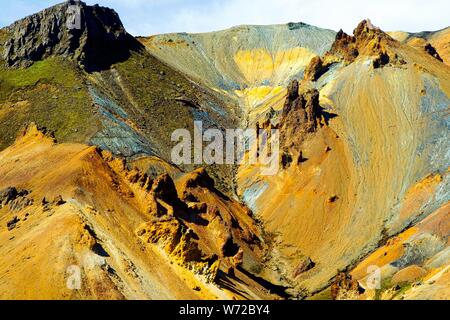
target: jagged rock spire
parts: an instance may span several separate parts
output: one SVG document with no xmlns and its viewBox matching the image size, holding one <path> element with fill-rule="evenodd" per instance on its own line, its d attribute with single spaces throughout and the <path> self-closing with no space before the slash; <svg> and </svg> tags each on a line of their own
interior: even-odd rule
<svg viewBox="0 0 450 320">
<path fill-rule="evenodd" d="M 406 63 L 391 49 L 399 43 L 386 33 L 372 24 L 368 18 L 359 23 L 357 27 L 354 29 L 353 36 L 348 35 L 341 30 L 336 35 L 335 41 L 327 55 L 335 55 L 348 63 L 352 62 L 361 55 L 373 57 L 373 67 L 378 68 L 388 64 L 397 65 Z"/>
<path fill-rule="evenodd" d="M 301 146 L 307 135 L 315 132 L 323 123 L 323 111 L 319 103 L 319 91 L 316 89 L 310 89 L 300 93 L 299 90 L 299 84 L 297 80 L 293 80 L 289 86 L 285 103 L 279 124 L 281 145 L 281 149 L 284 150 L 281 161 L 283 168 L 287 168 L 294 160 L 298 163 L 304 161 L 301 150 Z"/>
</svg>

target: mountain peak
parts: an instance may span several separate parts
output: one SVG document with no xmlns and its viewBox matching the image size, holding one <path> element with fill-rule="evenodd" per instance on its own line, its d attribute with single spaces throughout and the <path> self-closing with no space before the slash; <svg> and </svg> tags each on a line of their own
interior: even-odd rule
<svg viewBox="0 0 450 320">
<path fill-rule="evenodd" d="M 364 19 L 359 23 L 357 27 L 354 31 L 354 34 L 355 36 L 364 30 L 368 31 L 369 30 L 379 30 L 381 29 L 373 25 L 370 19 Z"/>
<path fill-rule="evenodd" d="M 357 27 L 354 29 L 353 36 L 347 34 L 341 30 L 336 35 L 336 37 L 329 54 L 343 58 L 346 62 L 351 63 L 360 55 L 373 57 L 373 66 L 376 68 L 381 67 L 388 64 L 393 65 L 400 65 L 406 62 L 391 48 L 398 46 L 398 42 L 391 37 L 379 28 L 374 26 L 368 18 L 359 23 Z"/>
<path fill-rule="evenodd" d="M 380 29 L 380 28 L 373 25 L 370 19 L 366 19 L 362 21 L 361 21 L 355 29 L 354 28 L 353 34 L 355 38 L 360 39 L 370 38 L 371 39 L 378 38 L 382 38 L 391 39 L 391 37 L 386 33 Z"/>
<path fill-rule="evenodd" d="M 140 48 L 138 42 L 130 35 L 126 31 L 117 13 L 112 9 L 97 5 L 89 6 L 83 2 L 71 0 L 46 9 L 16 22 L 5 29 L 9 36 L 3 46 L 3 57 L 8 67 L 26 67 L 39 60 L 44 59 L 52 55 L 64 56 L 78 62 L 80 66 L 89 71 L 104 68 L 115 62 L 126 59 L 129 55 L 131 50 L 136 50 Z"/>
</svg>

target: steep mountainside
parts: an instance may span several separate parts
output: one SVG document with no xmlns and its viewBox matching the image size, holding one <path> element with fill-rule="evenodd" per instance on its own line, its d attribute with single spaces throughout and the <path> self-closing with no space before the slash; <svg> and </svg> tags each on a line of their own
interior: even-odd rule
<svg viewBox="0 0 450 320">
<path fill-rule="evenodd" d="M 241 26 L 222 31 L 202 34 L 168 34 L 136 39 L 127 33 L 114 9 L 80 3 L 80 27 L 68 28 L 74 18 L 69 1 L 29 16 L 0 31 L 0 258 L 0 275 L 0 298 L 163 299 L 259 299 L 301 298 L 366 299 L 448 298 L 450 169 L 450 75 L 448 29 L 432 33 L 386 33 L 364 19 L 350 35 L 299 23 L 270 26 Z M 171 161 L 171 133 L 176 129 L 194 130 L 194 120 L 202 120 L 204 129 L 254 128 L 279 130 L 280 138 L 279 170 L 272 176 L 261 175 L 261 164 L 175 166 Z M 374 267 L 381 272 L 381 286 L 374 291 L 368 284 Z M 74 291 L 72 280 L 79 273 L 82 287 Z M 262 146 L 250 145 L 251 150 L 266 151 Z"/>
<path fill-rule="evenodd" d="M 188 34 L 184 33 L 160 35 L 139 39 L 151 53 L 163 61 L 184 73 L 219 92 L 223 92 L 240 103 L 247 121 L 253 122 L 263 110 L 268 110 L 268 106 L 279 107 L 284 98 L 285 88 L 292 79 L 301 78 L 312 57 L 324 54 L 331 46 L 335 36 L 334 31 L 319 28 L 302 23 L 290 23 L 285 25 L 261 26 L 241 26 L 222 31 L 202 34 Z"/>
<path fill-rule="evenodd" d="M 257 167 L 247 166 L 239 169 L 238 178 L 239 193 L 247 204 L 260 216 L 269 232 L 279 232 L 279 257 L 286 262 L 286 275 L 300 288 L 314 291 L 325 285 L 336 274 L 336 270 L 344 270 L 376 248 L 384 238 L 395 234 L 446 204 L 450 199 L 448 170 L 450 163 L 449 152 L 449 136 L 450 68 L 435 58 L 396 41 L 367 22 L 362 22 L 355 31 L 355 37 L 339 33 L 331 50 L 324 56 L 323 61 L 336 61 L 317 81 L 304 80 L 294 89 L 304 92 L 312 87 L 319 91 L 319 100 L 309 95 L 298 98 L 298 94 L 288 94 L 288 111 L 296 106 L 295 99 L 302 99 L 308 103 L 302 108 L 316 104 L 320 125 L 307 130 L 301 114 L 291 114 L 284 120 L 285 110 L 271 121 L 280 123 L 283 150 L 282 163 L 284 170 L 271 177 L 259 177 Z M 315 267 L 300 276 L 295 273 L 297 262 L 291 258 L 294 247 L 300 255 L 305 255 L 315 262 Z M 292 131 L 293 125 L 288 125 L 288 132 L 283 135 L 286 120 L 300 125 L 296 131 Z"/>
<path fill-rule="evenodd" d="M 81 29 L 65 29 L 66 23 L 71 17 L 68 11 L 69 2 L 50 8 L 17 22 L 1 31 L 3 58 L 0 73 L 0 123 L 2 151 L 0 155 L 0 218 L 2 222 L 0 248 L 3 257 L 12 256 L 17 258 L 0 260 L 1 298 L 50 299 L 68 298 L 107 299 L 140 298 L 163 299 L 253 299 L 286 297 L 283 289 L 253 275 L 252 270 L 266 270 L 263 262 L 270 247 L 261 228 L 245 206 L 228 197 L 219 190 L 229 191 L 233 181 L 229 167 L 210 168 L 214 181 L 203 168 L 189 174 L 169 163 L 172 145 L 171 133 L 178 128 L 192 130 L 194 120 L 202 120 L 205 128 L 229 128 L 238 122 L 240 112 L 228 97 L 202 86 L 176 71 L 142 49 L 141 45 L 124 30 L 115 12 L 111 9 L 81 4 Z M 81 276 L 81 289 L 73 291 L 68 283 L 77 274 Z M 105 48 L 109 52 L 106 60 L 101 59 Z M 168 174 L 177 179 L 175 184 Z"/>
<path fill-rule="evenodd" d="M 79 17 L 72 7 L 77 5 L 77 1 L 71 0 L 20 20 L 5 29 L 9 36 L 5 43 L 3 56 L 8 66 L 29 66 L 35 61 L 41 60 L 52 55 L 61 55 L 72 59 L 78 62 L 80 66 L 91 71 L 109 67 L 111 64 L 120 60 L 125 60 L 130 56 L 130 52 L 139 50 L 139 43 L 130 35 L 125 30 L 116 12 L 108 8 L 97 6 L 87 6 L 81 3 Z"/>
<path fill-rule="evenodd" d="M 67 11 L 70 3 L 66 2 L 21 20 L 2 30 L 3 58 L 0 62 L 0 147 L 4 148 L 13 142 L 17 132 L 28 122 L 33 121 L 54 131 L 58 140 L 95 144 L 116 154 L 128 157 L 138 157 L 144 155 L 156 155 L 170 161 L 171 134 L 175 129 L 182 128 L 193 130 L 193 120 L 205 121 L 205 126 L 228 127 L 237 121 L 238 114 L 231 101 L 218 93 L 200 86 L 147 53 L 138 42 L 125 31 L 116 13 L 111 9 L 81 4 L 81 29 L 67 29 L 66 24 L 70 16 Z M 29 66 L 17 70 L 17 66 Z"/>
<path fill-rule="evenodd" d="M 450 65 L 450 27 L 434 32 L 406 33 L 408 32 L 390 32 L 389 34 L 396 39 L 401 42 L 419 48 L 424 49 L 430 44 L 437 52 L 444 62 L 448 65 Z M 426 51 L 433 50 L 429 46 Z"/>
<path fill-rule="evenodd" d="M 16 143 L 0 153 L 0 245 L 1 256 L 10 258 L 0 260 L 0 297 L 8 299 L 230 299 L 273 299 L 277 297 L 247 271 L 260 266 L 267 248 L 259 229 L 244 206 L 230 199 L 215 189 L 213 180 L 202 169 L 185 175 L 175 184 L 166 173 L 153 179 L 137 169 L 129 169 L 123 160 L 113 158 L 111 154 L 98 148 L 79 144 L 58 144 L 50 133 L 31 124 L 17 139 Z M 70 282 L 78 273 L 81 277 L 79 290 L 71 290 Z"/>
<path fill-rule="evenodd" d="M 335 35 L 334 31 L 322 29 L 302 23 L 292 23 L 285 25 L 263 26 L 241 26 L 218 32 L 198 34 L 188 34 L 184 33 L 160 35 L 140 39 L 154 55 L 192 77 L 203 81 L 210 86 L 224 90 L 232 90 L 265 85 L 269 86 L 286 85 L 291 78 L 300 77 L 304 69 L 313 55 L 320 55 L 329 49 Z"/>
</svg>

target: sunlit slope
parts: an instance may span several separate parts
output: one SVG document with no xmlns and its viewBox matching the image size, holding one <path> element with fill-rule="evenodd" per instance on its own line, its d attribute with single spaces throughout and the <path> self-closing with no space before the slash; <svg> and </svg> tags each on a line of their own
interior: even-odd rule
<svg viewBox="0 0 450 320">
<path fill-rule="evenodd" d="M 390 32 L 389 34 L 393 37 L 399 41 L 410 45 L 414 47 L 423 48 L 429 42 L 437 51 L 443 60 L 446 64 L 450 65 L 450 27 L 443 29 L 438 31 L 430 32 L 411 33 L 405 32 Z"/>
<path fill-rule="evenodd" d="M 279 256 L 285 263 L 286 276 L 299 286 L 314 291 L 325 285 L 336 273 L 364 256 L 377 247 L 383 236 L 395 234 L 403 230 L 406 226 L 423 218 L 449 200 L 448 169 L 450 165 L 449 151 L 449 140 L 450 68 L 436 59 L 414 48 L 389 40 L 381 40 L 382 45 L 392 57 L 403 60 L 402 64 L 393 62 L 382 67 L 374 68 L 373 60 L 377 58 L 369 54 L 360 54 L 354 62 L 341 64 L 324 75 L 316 83 L 302 82 L 301 87 L 317 86 L 320 90 L 320 105 L 335 116 L 328 125 L 322 127 L 302 143 L 303 159 L 272 177 L 260 177 L 258 168 L 245 166 L 239 171 L 237 179 L 241 197 L 264 220 L 268 230 L 279 235 Z M 301 254 L 309 256 L 316 264 L 314 268 L 299 275 L 294 272 L 300 260 L 292 259 L 292 248 L 297 248 Z M 370 44 L 361 43 L 360 52 L 365 52 Z"/>
<path fill-rule="evenodd" d="M 322 55 L 330 48 L 335 36 L 334 31 L 319 28 L 302 23 L 291 23 L 283 25 L 257 26 L 240 26 L 222 31 L 198 34 L 181 33 L 160 35 L 139 39 L 152 54 L 196 81 L 216 90 L 223 92 L 239 103 L 242 113 L 242 123 L 246 124 L 256 122 L 259 116 L 271 108 L 280 109 L 283 102 L 284 88 L 293 78 L 301 78 L 306 67 L 314 56 Z"/>
<path fill-rule="evenodd" d="M 377 289 L 381 291 L 380 298 L 385 299 L 402 299 L 425 300 L 431 299 L 440 300 L 448 300 L 450 296 L 450 251 L 448 240 L 450 229 L 450 202 L 441 207 L 419 223 L 387 241 L 385 245 L 379 248 L 360 263 L 351 273 L 367 290 L 363 298 L 367 298 L 375 295 L 374 288 L 370 281 L 374 277 L 373 273 L 368 275 L 368 271 L 376 265 L 380 268 L 378 275 L 380 284 Z"/>
<path fill-rule="evenodd" d="M 0 297 L 6 299 L 248 299 L 278 298 L 245 271 L 260 263 L 266 247 L 257 226 L 244 206 L 224 196 L 214 188 L 214 184 L 204 171 L 198 171 L 185 177 L 177 191 L 169 175 L 163 174 L 154 179 L 136 169 L 128 169 L 124 162 L 97 148 L 79 144 L 57 144 L 51 135 L 31 124 L 20 136 L 14 144 L 0 153 L 0 251 L 3 258 L 0 262 Z M 73 276 L 80 275 L 80 287 L 74 287 Z"/>
<path fill-rule="evenodd" d="M 26 197 L 33 199 L 32 205 L 12 209 L 6 204 L 1 211 L 2 228 L 0 232 L 2 257 L 10 255 L 10 259 L 2 259 L 0 269 L 2 276 L 0 283 L 2 299 L 74 299 L 175 298 L 183 296 L 182 291 L 194 298 L 196 294 L 176 280 L 176 274 L 168 265 L 163 256 L 151 251 L 144 254 L 134 240 L 133 228 L 145 220 L 131 199 L 121 199 L 111 184 L 114 174 L 99 156 L 94 147 L 72 144 L 56 146 L 52 140 L 33 130 L 17 143 L 0 154 L 1 168 L 0 189 L 11 187 L 24 188 L 32 193 Z M 67 285 L 71 273 L 68 268 L 73 265 L 79 267 L 83 278 L 81 290 L 72 290 Z M 58 194 L 67 202 L 61 205 L 43 204 L 44 196 L 50 204 Z M 7 230 L 6 225 L 14 216 L 19 220 L 13 229 Z M 155 273 L 153 268 L 158 268 L 159 272 Z"/>
<path fill-rule="evenodd" d="M 140 39 L 152 54 L 193 78 L 204 82 L 210 86 L 218 89 L 229 90 L 265 85 L 273 86 L 287 84 L 290 79 L 301 74 L 313 55 L 321 55 L 328 50 L 334 38 L 335 32 L 300 23 L 294 23 L 285 25 L 261 26 L 241 26 L 222 31 L 199 34 L 188 34 L 184 33 L 160 35 Z"/>
</svg>

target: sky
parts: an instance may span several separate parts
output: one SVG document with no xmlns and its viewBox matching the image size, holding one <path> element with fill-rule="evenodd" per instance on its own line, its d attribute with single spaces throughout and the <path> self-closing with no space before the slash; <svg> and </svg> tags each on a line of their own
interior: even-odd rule
<svg viewBox="0 0 450 320">
<path fill-rule="evenodd" d="M 155 34 L 175 32 L 205 32 L 223 29 L 242 24 L 277 24 L 291 22 L 303 22 L 320 27 L 336 30 L 342 29 L 348 33 L 352 31 L 360 21 L 366 18 L 370 18 L 373 24 L 386 31 L 406 31 L 413 32 L 438 30 L 450 26 L 450 0 L 291 0 L 111 0 L 84 0 L 89 4 L 97 3 L 115 9 L 119 14 L 128 32 L 136 36 L 141 35 L 146 36 Z M 63 1 L 64 0 L 0 0 L 0 27 L 4 27 L 21 18 Z"/>
</svg>

